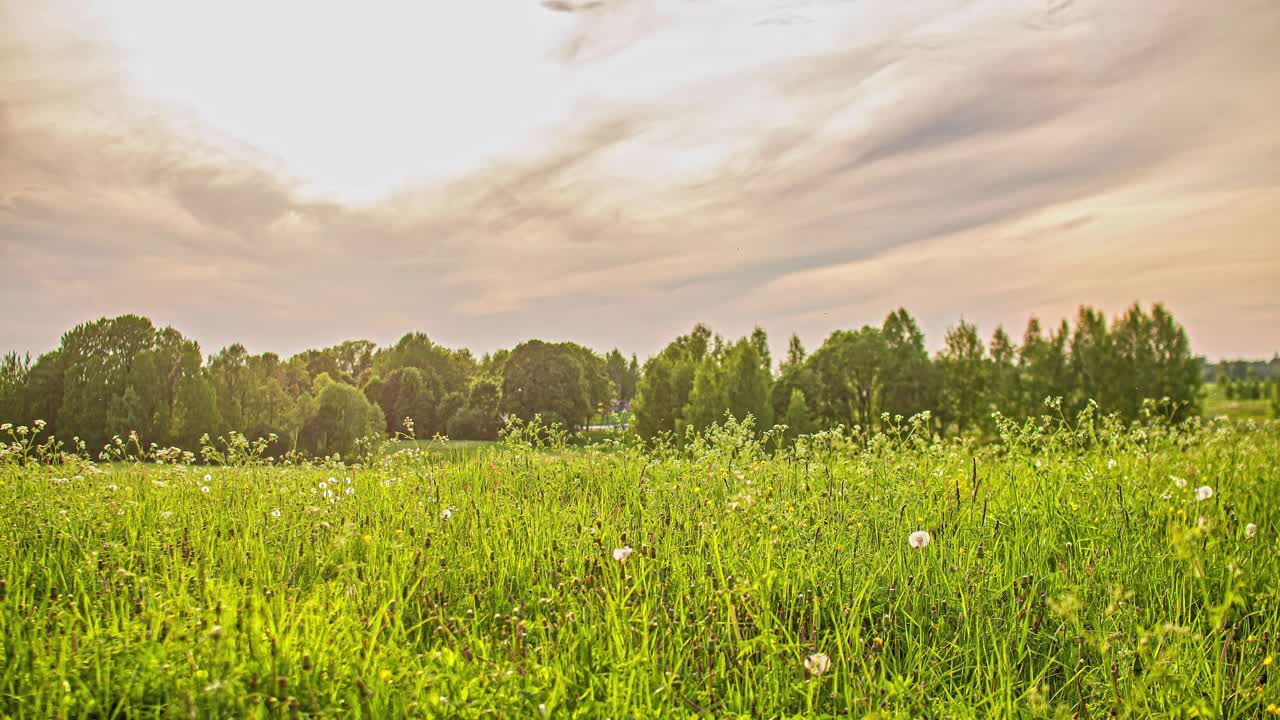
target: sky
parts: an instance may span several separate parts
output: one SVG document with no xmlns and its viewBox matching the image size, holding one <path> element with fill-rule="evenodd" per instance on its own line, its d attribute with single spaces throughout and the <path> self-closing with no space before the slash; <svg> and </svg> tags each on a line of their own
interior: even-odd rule
<svg viewBox="0 0 1280 720">
<path fill-rule="evenodd" d="M 925 0 L 480 0 L 339 3 L 175 0 L 0 0 L 0 334 L 0 350 L 45 352 L 74 324 L 130 311 L 177 328 L 211 353 L 232 342 L 283 354 L 362 337 L 387 345 L 409 330 L 482 354 L 535 336 L 648 355 L 701 320 L 729 338 L 763 326 L 780 356 L 792 331 L 812 350 L 833 330 L 878 323 L 895 307 L 911 310 L 937 349 L 947 328 L 966 318 L 988 336 L 1001 323 L 1017 339 L 1032 314 L 1054 323 L 1088 303 L 1114 316 L 1134 302 L 1164 302 L 1188 329 L 1195 352 L 1217 357 L 1271 357 L 1280 347 L 1280 5 L 1271 0 L 1199 1 Z"/>
</svg>

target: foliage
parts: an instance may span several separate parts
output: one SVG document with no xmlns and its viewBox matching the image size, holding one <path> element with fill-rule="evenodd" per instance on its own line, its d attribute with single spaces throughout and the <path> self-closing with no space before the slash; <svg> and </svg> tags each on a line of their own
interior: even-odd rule
<svg viewBox="0 0 1280 720">
<path fill-rule="evenodd" d="M 386 445 L 359 465 L 272 459 L 242 435 L 210 443 L 210 458 L 233 465 L 193 468 L 190 460 L 124 437 L 112 440 L 111 464 L 97 465 L 78 450 L 37 451 L 57 444 L 33 427 L 0 426 L 0 434 L 26 449 L 0 459 L 0 633 L 4 646 L 0 715 L 16 717 L 783 717 L 977 718 L 1004 717 L 1257 718 L 1280 700 L 1274 666 L 1280 635 L 1275 579 L 1280 573 L 1280 425 L 1169 420 L 1160 410 L 1140 429 L 1088 408 L 1070 421 L 997 419 L 995 445 L 935 435 L 925 415 L 857 440 L 837 430 L 801 437 L 784 450 L 745 421 L 713 425 L 678 447 L 569 449 L 563 434 L 536 418 L 507 427 L 503 444 L 445 461 L 439 452 Z M 322 374 L 316 398 L 368 402 L 355 388 Z"/>
<path fill-rule="evenodd" d="M 199 346 L 172 328 L 156 328 L 148 319 L 128 314 L 79 325 L 65 334 L 59 347 L 34 359 L 12 353 L 0 359 L 0 420 L 45 423 L 51 433 L 99 448 L 134 433 L 159 447 L 196 448 L 201 435 L 276 438 L 265 451 L 272 457 L 334 445 L 327 438 L 347 421 L 340 414 L 363 404 L 351 400 L 321 402 L 319 379 L 356 388 L 384 420 L 381 432 L 427 438 L 455 433 L 490 439 L 510 416 L 525 420 L 540 415 L 572 432 L 597 424 L 621 423 L 646 443 L 677 442 L 727 417 L 752 418 L 759 433 L 788 416 L 825 428 L 843 427 L 863 439 L 929 412 L 930 431 L 991 437 L 993 409 L 1013 418 L 1037 418 L 1047 398 L 1062 398 L 1061 411 L 1071 416 L 1094 404 L 1131 422 L 1143 422 L 1146 401 L 1159 399 L 1177 421 L 1203 412 L 1201 381 L 1208 365 L 1192 354 L 1187 334 L 1164 306 L 1156 304 L 1148 312 L 1136 304 L 1109 323 L 1099 310 L 1082 306 L 1073 327 L 1065 320 L 1046 336 L 1037 318 L 1031 318 L 1019 346 L 999 327 L 985 348 L 976 327 L 964 322 L 947 333 L 944 349 L 931 359 L 920 326 L 904 308 L 890 312 L 881 325 L 834 331 L 812 355 L 794 335 L 775 371 L 766 332 L 757 326 L 750 335 L 729 343 L 700 323 L 643 364 L 615 349 L 603 356 L 579 344 L 534 340 L 475 359 L 468 350 L 442 347 L 422 333 L 408 333 L 386 349 L 366 340 L 351 340 L 284 359 L 272 353 L 252 354 L 241 344 L 232 344 L 203 360 Z M 1216 365 L 1227 400 L 1256 404 L 1228 407 L 1209 397 L 1213 409 L 1261 416 L 1272 391 L 1267 373 L 1275 364 L 1230 361 Z"/>
</svg>

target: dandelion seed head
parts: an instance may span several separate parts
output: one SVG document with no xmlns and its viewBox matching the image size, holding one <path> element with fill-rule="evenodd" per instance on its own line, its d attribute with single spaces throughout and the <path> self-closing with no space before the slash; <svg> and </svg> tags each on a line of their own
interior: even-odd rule
<svg viewBox="0 0 1280 720">
<path fill-rule="evenodd" d="M 629 546 L 625 546 L 620 548 L 615 548 L 612 552 L 612 556 L 614 560 L 620 563 L 623 563 L 627 561 L 633 552 L 633 549 Z"/>
<path fill-rule="evenodd" d="M 203 481 L 206 483 L 210 483 L 213 479 L 211 474 L 205 474 L 203 477 Z"/>
<path fill-rule="evenodd" d="M 449 520 L 452 516 L 452 512 L 450 508 L 445 508 L 440 514 L 440 520 Z"/>
<path fill-rule="evenodd" d="M 918 530 L 918 531 L 911 533 L 909 537 L 909 543 L 912 548 L 918 549 L 922 549 L 928 546 L 931 541 L 931 535 L 925 530 Z"/>
<path fill-rule="evenodd" d="M 275 508 L 271 513 L 272 516 L 277 518 L 282 516 L 282 512 L 279 508 Z"/>
<path fill-rule="evenodd" d="M 1257 533 L 1257 525 L 1254 523 L 1248 523 L 1245 528 L 1245 534 L 1247 538 L 1253 538 Z"/>
<path fill-rule="evenodd" d="M 1209 499 L 1213 496 L 1214 492 L 1210 486 L 1204 485 L 1206 486 L 1201 486 L 1196 489 L 1196 494 L 1197 500 L 1202 501 Z"/>
<path fill-rule="evenodd" d="M 202 493 L 206 493 L 206 494 L 211 492 L 211 488 L 207 485 L 203 485 L 200 489 Z"/>
</svg>

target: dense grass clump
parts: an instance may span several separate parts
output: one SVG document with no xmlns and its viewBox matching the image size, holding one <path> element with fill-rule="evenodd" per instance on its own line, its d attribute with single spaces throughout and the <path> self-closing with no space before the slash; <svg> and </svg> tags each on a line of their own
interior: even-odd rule
<svg viewBox="0 0 1280 720">
<path fill-rule="evenodd" d="M 532 447 L 516 441 L 451 457 L 409 448 L 357 464 L 195 466 L 178 456 L 165 463 L 20 462 L 26 453 L 11 453 L 0 469 L 0 714 L 21 717 L 752 717 L 1263 717 L 1280 698 L 1273 658 L 1279 649 L 1280 428 L 1216 423 L 1127 429 L 1105 422 L 1003 425 L 1000 442 L 983 446 L 928 437 L 920 423 L 858 443 L 834 432 L 803 438 L 785 450 L 733 423 L 678 449 Z"/>
</svg>

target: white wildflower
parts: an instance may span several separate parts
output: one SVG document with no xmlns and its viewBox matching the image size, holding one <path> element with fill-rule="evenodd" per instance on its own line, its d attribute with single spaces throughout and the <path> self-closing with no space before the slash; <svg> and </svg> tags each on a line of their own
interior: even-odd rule
<svg viewBox="0 0 1280 720">
<path fill-rule="evenodd" d="M 1109 469 L 1114 469 L 1117 465 L 1117 463 L 1115 459 L 1109 459 L 1107 463 L 1108 470 Z"/>
<path fill-rule="evenodd" d="M 1181 488 L 1185 488 L 1187 481 L 1183 478 L 1176 476 L 1170 476 L 1170 478 L 1174 483 L 1176 487 Z"/>
<path fill-rule="evenodd" d="M 621 548 L 617 548 L 612 551 L 612 556 L 615 561 L 622 563 L 626 561 L 630 557 L 634 550 L 629 546 L 625 546 Z"/>
<path fill-rule="evenodd" d="M 282 513 L 280 509 L 279 508 L 275 508 L 270 514 L 274 517 L 281 517 Z"/>
<path fill-rule="evenodd" d="M 830 668 L 831 662 L 829 656 L 823 653 L 815 653 L 806 657 L 804 661 L 804 667 L 810 674 L 816 677 L 825 674 Z"/>
<path fill-rule="evenodd" d="M 452 516 L 452 510 L 446 507 L 440 514 L 440 520 L 449 520 Z"/>
<path fill-rule="evenodd" d="M 909 537 L 909 543 L 912 548 L 921 549 L 926 548 L 931 541 L 931 535 L 925 530 L 918 530 L 918 531 L 911 533 Z"/>
</svg>

